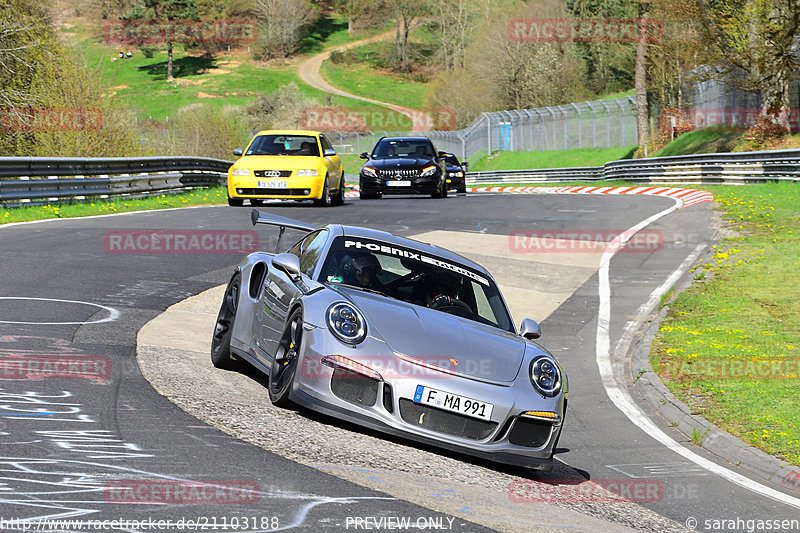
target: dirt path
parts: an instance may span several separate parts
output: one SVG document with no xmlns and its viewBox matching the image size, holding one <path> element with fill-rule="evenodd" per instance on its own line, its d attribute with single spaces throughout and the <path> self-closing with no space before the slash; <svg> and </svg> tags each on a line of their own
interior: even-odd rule
<svg viewBox="0 0 800 533">
<path fill-rule="evenodd" d="M 388 39 L 393 35 L 394 29 L 372 37 L 355 41 L 335 47 L 329 50 L 316 55 L 302 62 L 298 67 L 298 74 L 303 81 L 316 88 L 325 92 L 382 106 L 407 116 L 415 126 L 415 131 L 427 131 L 426 120 L 422 119 L 423 115 L 420 111 L 373 99 L 352 94 L 339 89 L 324 80 L 320 73 L 320 68 L 323 62 L 330 57 L 331 53 L 335 51 L 340 52 L 369 43 Z"/>
</svg>

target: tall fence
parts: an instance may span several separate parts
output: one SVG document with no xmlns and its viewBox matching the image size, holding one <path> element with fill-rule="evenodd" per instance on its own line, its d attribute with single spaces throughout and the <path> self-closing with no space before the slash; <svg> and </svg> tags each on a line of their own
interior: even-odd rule
<svg viewBox="0 0 800 533">
<path fill-rule="evenodd" d="M 716 126 L 725 126 L 733 128 L 744 129 L 757 123 L 762 110 L 762 95 L 757 90 L 745 90 L 737 86 L 735 74 L 725 72 L 710 66 L 705 66 L 697 69 L 691 73 L 691 80 L 684 86 L 679 107 L 660 107 L 651 109 L 651 115 L 658 118 L 658 127 L 665 131 L 671 129 L 676 133 Z M 787 104 L 789 109 L 787 120 L 793 132 L 800 131 L 800 76 L 794 76 L 789 82 L 788 100 Z"/>
<path fill-rule="evenodd" d="M 468 160 L 498 151 L 532 151 L 565 150 L 579 148 L 606 148 L 635 145 L 638 141 L 635 99 L 630 96 L 616 99 L 592 101 L 524 110 L 485 112 L 468 127 L 454 131 L 399 132 L 385 131 L 353 132 L 329 132 L 329 137 L 338 151 L 345 154 L 369 152 L 381 136 L 423 135 L 432 139 L 438 149 L 453 153 L 463 160 Z"/>
</svg>

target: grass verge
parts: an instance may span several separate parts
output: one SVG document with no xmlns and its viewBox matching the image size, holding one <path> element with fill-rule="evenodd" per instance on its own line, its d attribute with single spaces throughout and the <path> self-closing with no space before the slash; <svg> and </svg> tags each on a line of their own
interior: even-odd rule
<svg viewBox="0 0 800 533">
<path fill-rule="evenodd" d="M 731 152 L 741 141 L 743 131 L 720 127 L 712 127 L 683 133 L 659 151 L 653 154 L 653 157 L 684 155 L 706 153 L 718 153 Z"/>
<path fill-rule="evenodd" d="M 695 282 L 671 304 L 653 346 L 651 363 L 669 389 L 685 402 L 692 410 L 745 441 L 792 464 L 800 465 L 800 332 L 800 300 L 797 288 L 800 284 L 800 196 L 797 183 L 772 183 L 742 187 L 721 186 L 707 188 L 715 194 L 722 219 L 728 224 L 730 235 L 715 248 L 711 257 L 695 270 Z"/>
<path fill-rule="evenodd" d="M 0 224 L 59 218 L 71 218 L 137 211 L 165 209 L 201 205 L 227 204 L 227 192 L 225 186 L 197 188 L 180 194 L 165 194 L 140 198 L 127 198 L 123 197 L 93 200 L 84 202 L 61 203 L 38 206 L 28 206 L 0 209 Z"/>
<path fill-rule="evenodd" d="M 539 151 L 529 152 L 502 151 L 490 156 L 479 159 L 469 166 L 471 171 L 509 170 L 546 168 L 558 168 L 592 166 L 601 166 L 609 161 L 631 158 L 636 148 L 635 146 L 604 149 L 587 148 L 568 150 Z"/>
</svg>

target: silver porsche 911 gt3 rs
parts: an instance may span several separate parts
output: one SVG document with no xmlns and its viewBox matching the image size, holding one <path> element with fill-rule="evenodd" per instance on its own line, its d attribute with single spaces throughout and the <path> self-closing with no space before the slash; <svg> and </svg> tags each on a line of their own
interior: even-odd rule
<svg viewBox="0 0 800 533">
<path fill-rule="evenodd" d="M 482 267 L 448 250 L 371 229 L 333 224 L 315 228 L 297 221 L 252 210 L 253 222 L 288 228 L 306 231 L 306 235 L 285 253 L 253 252 L 236 267 L 224 295 L 212 340 L 211 358 L 215 367 L 232 368 L 235 359 L 243 359 L 268 375 L 268 393 L 273 403 L 282 406 L 295 403 L 338 418 L 433 445 L 497 461 L 536 468 L 548 468 L 562 428 L 567 402 L 568 379 L 557 359 L 532 340 L 540 337 L 540 328 L 534 320 L 524 319 L 518 334 L 502 296 L 490 274 Z"/>
</svg>

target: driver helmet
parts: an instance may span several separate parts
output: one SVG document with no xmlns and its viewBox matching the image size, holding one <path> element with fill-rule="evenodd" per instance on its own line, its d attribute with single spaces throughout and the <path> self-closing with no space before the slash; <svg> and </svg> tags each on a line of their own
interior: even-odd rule
<svg viewBox="0 0 800 533">
<path fill-rule="evenodd" d="M 381 265 L 377 258 L 371 253 L 360 255 L 355 257 L 344 266 L 346 271 L 355 275 L 370 274 L 375 275 L 381 271 Z"/>
</svg>

